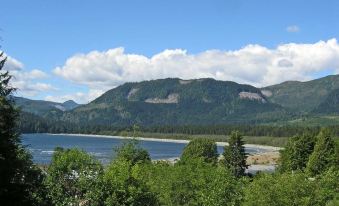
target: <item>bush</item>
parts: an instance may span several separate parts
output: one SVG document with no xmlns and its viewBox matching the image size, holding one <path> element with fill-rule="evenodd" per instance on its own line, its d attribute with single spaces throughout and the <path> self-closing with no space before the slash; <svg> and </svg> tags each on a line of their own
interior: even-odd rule
<svg viewBox="0 0 339 206">
<path fill-rule="evenodd" d="M 287 205 L 310 206 L 308 205 L 317 206 L 322 206 L 334 200 L 339 191 L 338 189 L 339 175 L 338 170 L 333 170 L 328 172 L 324 176 L 317 178 L 310 178 L 304 173 L 297 173 L 269 174 L 264 174 L 255 178 L 254 180 L 245 190 L 244 206 L 282 206 Z"/>
<path fill-rule="evenodd" d="M 239 205 L 242 197 L 242 187 L 244 183 L 242 179 L 237 179 L 224 167 L 213 165 L 215 164 L 207 163 L 199 158 L 197 159 L 191 159 L 191 164 L 175 164 L 174 166 L 165 162 L 160 162 L 150 165 L 138 165 L 136 170 L 139 175 L 138 178 L 143 179 L 150 188 L 157 196 L 160 202 L 160 205 L 226 205 Z"/>
<path fill-rule="evenodd" d="M 116 160 L 111 163 L 105 172 L 103 179 L 101 190 L 98 191 L 97 198 L 101 195 L 100 199 L 102 199 L 104 205 L 110 206 L 117 205 L 115 206 L 128 205 L 140 206 L 149 205 L 158 205 L 158 200 L 155 193 L 151 192 L 145 183 L 141 180 L 136 178 L 136 174 L 133 171 L 133 165 L 131 161 L 120 160 Z"/>
<path fill-rule="evenodd" d="M 210 163 L 216 163 L 218 159 L 217 145 L 216 145 L 214 141 L 209 139 L 203 138 L 198 138 L 200 139 L 195 139 L 189 142 L 187 146 L 184 149 L 180 159 L 180 163 L 188 163 L 193 160 L 196 159 L 201 159 L 205 162 Z"/>
<path fill-rule="evenodd" d="M 52 161 L 48 169 L 48 174 L 45 182 L 50 197 L 55 205 L 90 205 L 94 204 L 92 194 L 93 190 L 98 187 L 100 177 L 103 173 L 102 165 L 90 155 L 78 149 L 68 149 L 56 148 L 55 152 L 52 158 Z"/>
<path fill-rule="evenodd" d="M 150 156 L 147 150 L 143 149 L 138 146 L 138 142 L 136 140 L 132 140 L 122 145 L 122 146 L 115 149 L 116 157 L 117 160 L 128 161 L 130 161 L 132 165 L 134 165 L 138 163 L 148 162 L 152 161 L 151 160 Z"/>
</svg>

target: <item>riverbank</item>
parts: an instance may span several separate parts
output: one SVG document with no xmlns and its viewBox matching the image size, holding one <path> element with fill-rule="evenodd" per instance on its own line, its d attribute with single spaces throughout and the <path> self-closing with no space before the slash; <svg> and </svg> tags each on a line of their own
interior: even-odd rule
<svg viewBox="0 0 339 206">
<path fill-rule="evenodd" d="M 145 141 L 165 142 L 180 143 L 189 143 L 190 140 L 186 139 L 174 139 L 146 137 L 128 137 L 120 136 L 108 135 L 88 134 L 71 134 L 65 133 L 57 134 L 53 134 L 47 133 L 50 135 L 58 135 L 71 136 L 75 136 L 82 137 L 80 136 L 87 137 L 94 137 L 107 138 L 122 139 L 131 140 L 133 139 Z M 268 150 L 268 152 L 277 152 L 282 149 L 282 147 L 278 147 L 265 145 L 251 144 L 246 144 L 243 146 L 257 149 L 261 149 Z M 226 146 L 229 144 L 226 142 L 216 142 L 217 146 Z"/>
</svg>

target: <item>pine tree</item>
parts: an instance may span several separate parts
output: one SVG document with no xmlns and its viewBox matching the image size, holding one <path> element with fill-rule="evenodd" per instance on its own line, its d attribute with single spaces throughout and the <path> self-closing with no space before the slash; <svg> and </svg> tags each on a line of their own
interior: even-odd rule
<svg viewBox="0 0 339 206">
<path fill-rule="evenodd" d="M 224 158 L 223 163 L 224 161 L 225 166 L 231 170 L 235 176 L 239 177 L 244 175 L 246 170 L 248 166 L 247 167 L 246 161 L 247 155 L 245 151 L 244 142 L 241 135 L 237 132 L 232 132 L 230 136 L 229 145 L 224 147 L 224 152 L 223 154 Z"/>
<path fill-rule="evenodd" d="M 310 156 L 312 153 L 314 149 L 315 141 L 315 136 L 310 133 L 304 133 L 303 135 L 290 138 L 284 150 L 281 150 L 280 153 L 281 157 L 279 169 L 281 172 L 292 171 L 301 170 L 299 171 L 304 171 Z"/>
<path fill-rule="evenodd" d="M 0 200 L 2 205 L 43 205 L 43 200 L 41 197 L 42 189 L 41 191 L 42 179 L 43 177 L 38 168 L 33 165 L 30 154 L 26 152 L 25 148 L 21 145 L 20 136 L 16 128 L 18 113 L 14 107 L 14 103 L 11 99 L 11 95 L 15 89 L 9 85 L 11 78 L 8 71 L 2 71 L 6 60 L 3 51 L 0 55 Z"/>
<path fill-rule="evenodd" d="M 322 129 L 317 138 L 313 153 L 311 155 L 307 164 L 306 172 L 310 175 L 313 176 L 320 174 L 328 169 L 332 166 L 336 166 L 337 160 L 338 158 L 336 152 L 335 143 L 331 136 L 333 136 L 332 135 L 329 129 Z"/>
</svg>

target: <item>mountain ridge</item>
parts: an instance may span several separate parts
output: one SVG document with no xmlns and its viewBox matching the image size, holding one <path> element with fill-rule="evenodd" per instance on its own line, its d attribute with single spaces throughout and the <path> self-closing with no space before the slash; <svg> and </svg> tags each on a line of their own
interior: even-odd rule
<svg viewBox="0 0 339 206">
<path fill-rule="evenodd" d="M 184 80 L 177 78 L 170 78 L 136 82 L 128 82 L 110 90 L 86 105 L 79 105 L 69 110 L 62 111 L 51 110 L 38 115 L 60 122 L 68 122 L 74 124 L 84 124 L 126 126 L 136 124 L 144 126 L 161 125 L 200 125 L 223 124 L 274 124 L 278 122 L 288 122 L 302 117 L 304 119 L 306 115 L 311 117 L 319 115 L 338 115 L 339 106 L 335 105 L 330 106 L 333 102 L 337 104 L 337 95 L 330 95 L 339 89 L 339 74 L 305 82 L 289 81 L 267 87 L 259 88 L 246 84 L 240 84 L 230 81 L 222 81 L 209 78 Z"/>
<path fill-rule="evenodd" d="M 32 100 L 27 98 L 14 96 L 12 97 L 16 105 L 16 106 L 20 108 L 22 111 L 30 113 L 41 116 L 43 116 L 52 111 L 56 112 L 60 111 L 62 112 L 71 110 L 81 105 L 72 100 L 68 100 L 62 103 L 40 100 Z"/>
</svg>

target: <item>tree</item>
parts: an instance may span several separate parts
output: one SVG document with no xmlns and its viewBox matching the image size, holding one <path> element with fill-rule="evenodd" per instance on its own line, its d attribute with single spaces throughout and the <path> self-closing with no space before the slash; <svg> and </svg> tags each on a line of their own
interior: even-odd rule
<svg viewBox="0 0 339 206">
<path fill-rule="evenodd" d="M 313 176 L 320 174 L 328 169 L 332 166 L 336 166 L 339 157 L 337 155 L 336 146 L 334 140 L 332 139 L 332 135 L 329 129 L 322 129 L 317 138 L 313 153 L 311 155 L 307 164 L 306 172 L 310 175 Z"/>
<path fill-rule="evenodd" d="M 205 162 L 210 163 L 216 163 L 218 158 L 218 155 L 217 146 L 214 141 L 209 139 L 203 138 L 199 138 L 191 141 L 188 144 L 184 149 L 180 159 L 180 163 L 188 163 L 193 159 L 201 159 Z"/>
<path fill-rule="evenodd" d="M 16 89 L 10 86 L 11 77 L 8 71 L 2 71 L 7 58 L 3 58 L 4 54 L 3 51 L 0 55 L 0 196 L 1 204 L 8 205 L 42 205 L 47 204 L 43 196 L 42 182 L 43 176 L 39 168 L 38 168 L 32 163 L 31 156 L 21 144 L 20 135 L 17 129 L 18 111 L 14 108 L 14 104 L 10 97 L 15 90 Z"/>
<path fill-rule="evenodd" d="M 58 206 L 67 205 L 93 205 L 97 202 L 92 202 L 93 196 L 92 192 L 99 186 L 100 177 L 103 173 L 103 169 L 100 163 L 87 153 L 78 149 L 70 149 L 56 148 L 51 163 L 48 168 L 48 174 L 45 183 L 48 190 L 48 194 L 51 198 L 54 205 Z"/>
<path fill-rule="evenodd" d="M 240 132 L 232 132 L 230 136 L 229 145 L 224 147 L 224 154 L 223 152 L 224 159 L 223 161 L 226 167 L 231 170 L 234 175 L 238 177 L 242 176 L 245 174 L 245 170 L 247 169 L 246 161 L 247 155 L 245 151 L 244 142 L 242 139 L 242 136 L 238 133 Z"/>
<path fill-rule="evenodd" d="M 204 162 L 202 158 L 192 159 L 190 164 L 173 164 L 165 162 L 157 162 L 154 164 L 139 164 L 134 167 L 134 173 L 139 174 L 135 177 L 150 186 L 150 191 L 156 194 L 161 205 L 204 205 L 208 206 L 221 205 L 240 205 L 240 201 L 242 197 L 242 187 L 244 186 L 243 181 L 233 176 L 227 168 Z"/>
<path fill-rule="evenodd" d="M 312 205 L 311 203 L 313 202 L 311 198 L 314 196 L 315 186 L 314 182 L 307 180 L 307 178 L 304 174 L 300 173 L 293 174 L 287 173 L 279 174 L 272 175 L 268 174 L 264 174 L 255 178 L 253 182 L 245 189 L 244 206 L 275 206 L 294 205 L 303 206 Z"/>
<path fill-rule="evenodd" d="M 339 189 L 339 172 L 333 168 L 327 171 L 321 176 L 318 178 L 310 178 L 303 172 L 298 171 L 294 173 L 287 173 L 263 174 L 256 176 L 252 182 L 246 187 L 244 192 L 245 194 L 243 204 L 245 206 L 260 206 L 264 205 L 277 206 L 293 205 L 304 206 L 322 206 L 327 204 L 331 205 L 336 203 L 338 199 Z"/>
<path fill-rule="evenodd" d="M 115 149 L 116 157 L 118 160 L 130 161 L 132 165 L 134 165 L 138 163 L 150 162 L 151 160 L 150 156 L 147 150 L 143 149 L 138 146 L 138 142 L 136 140 L 132 140 L 125 143 L 122 146 Z"/>
<path fill-rule="evenodd" d="M 295 136 L 289 139 L 287 144 L 285 148 L 282 150 L 280 152 L 281 157 L 279 170 L 282 172 L 291 171 L 295 171 L 297 170 L 304 171 L 310 156 L 312 153 L 314 149 L 315 141 L 315 136 L 309 133 L 304 133 L 303 135 L 299 136 Z"/>
<path fill-rule="evenodd" d="M 103 178 L 101 190 L 97 190 L 97 194 L 96 197 L 100 197 L 103 203 L 99 205 L 116 206 L 128 205 L 141 206 L 147 205 L 154 206 L 159 205 L 158 200 L 155 192 L 151 192 L 149 188 L 143 180 L 137 179 L 137 173 L 133 171 L 135 166 L 142 165 L 141 161 L 136 165 L 134 165 L 129 161 L 119 159 L 113 161 L 109 166 L 105 172 Z"/>
</svg>

